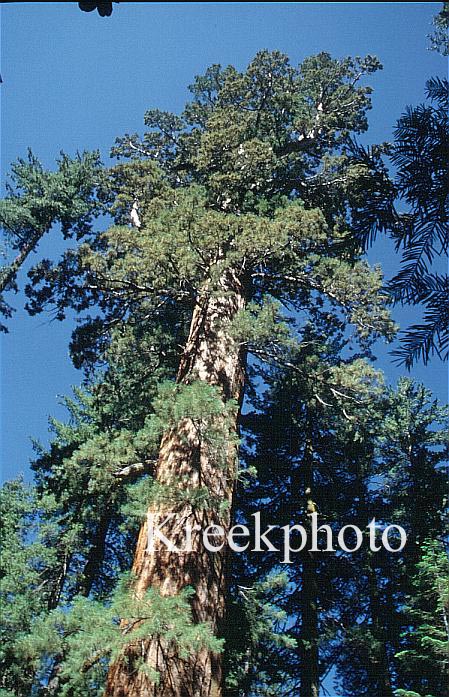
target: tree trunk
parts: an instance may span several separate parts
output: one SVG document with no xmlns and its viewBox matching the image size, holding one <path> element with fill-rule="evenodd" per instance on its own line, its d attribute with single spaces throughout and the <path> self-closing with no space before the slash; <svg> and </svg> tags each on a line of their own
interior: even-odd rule
<svg viewBox="0 0 449 697">
<path fill-rule="evenodd" d="M 107 510 L 102 511 L 94 533 L 92 537 L 92 544 L 89 550 L 78 589 L 78 594 L 88 597 L 92 589 L 94 583 L 98 576 L 105 558 L 106 550 L 106 539 L 110 523 L 110 515 Z"/>
<path fill-rule="evenodd" d="M 235 478 L 236 458 L 235 445 L 230 445 L 225 455 L 226 465 L 217 466 L 208 449 L 199 439 L 192 420 L 187 417 L 163 436 L 154 478 L 162 485 L 194 488 L 206 486 L 213 499 L 229 504 L 227 508 L 218 510 L 213 507 L 198 511 L 189 503 L 152 504 L 149 509 L 155 525 L 159 525 L 165 536 L 179 548 L 185 545 L 185 523 L 199 524 L 203 530 L 210 525 L 220 525 L 228 532 L 231 522 L 230 515 Z M 228 270 L 221 277 L 218 293 L 210 294 L 206 287 L 193 312 L 189 336 L 179 368 L 177 380 L 181 383 L 200 380 L 220 388 L 223 400 L 234 399 L 240 404 L 243 394 L 244 372 L 244 354 L 229 335 L 227 325 L 245 305 L 243 286 L 236 274 Z M 155 551 L 148 552 L 148 526 L 146 521 L 140 531 L 132 570 L 136 578 L 135 591 L 140 596 L 151 586 L 158 589 L 163 596 L 176 596 L 188 585 L 196 590 L 191 603 L 193 622 L 208 623 L 215 635 L 219 634 L 224 620 L 226 589 L 226 546 L 219 553 L 207 551 L 198 535 L 192 535 L 192 552 L 173 553 L 158 541 L 154 543 Z M 174 645 L 169 645 L 160 637 L 149 637 L 145 647 L 139 647 L 138 656 L 143 656 L 147 666 L 158 671 L 160 676 L 159 685 L 154 684 L 145 673 L 133 667 L 136 648 L 128 648 L 124 656 L 112 665 L 109 671 L 106 690 L 106 697 L 219 697 L 222 693 L 222 657 L 204 648 L 187 659 L 180 657 Z M 162 523 L 170 512 L 176 515 L 162 527 Z M 184 484 L 176 483 L 178 477 L 183 477 Z"/>
<path fill-rule="evenodd" d="M 49 230 L 47 229 L 40 230 L 31 236 L 30 240 L 25 243 L 19 253 L 12 262 L 3 269 L 0 275 L 0 292 L 3 292 L 7 288 L 9 284 L 13 282 L 19 270 L 26 259 L 36 246 L 40 239 Z"/>
<path fill-rule="evenodd" d="M 307 552 L 303 561 L 302 584 L 302 623 L 301 638 L 303 643 L 302 648 L 301 679 L 301 697 L 319 697 L 319 661 L 318 642 L 319 638 L 318 631 L 318 610 L 317 606 L 318 600 L 317 572 L 316 563 L 313 553 Z"/>
<path fill-rule="evenodd" d="M 317 562 L 313 552 L 305 551 L 302 563 L 301 608 L 302 621 L 300 638 L 301 656 L 301 697 L 319 697 L 319 662 L 318 593 Z M 304 455 L 302 463 L 302 475 L 304 498 L 304 507 L 307 511 L 313 503 L 313 487 L 314 483 L 313 462 L 313 449 L 310 431 L 306 436 Z M 310 540 L 310 522 L 305 524 L 309 530 L 308 534 Z M 312 428 L 309 422 L 308 429 Z"/>
<path fill-rule="evenodd" d="M 388 621 L 392 611 L 388 609 L 382 600 L 380 586 L 373 551 L 367 551 L 365 560 L 368 585 L 367 592 L 368 592 L 369 610 L 371 618 L 371 631 L 376 644 L 366 657 L 366 666 L 369 688 L 379 697 L 393 697 L 393 688 L 391 682 L 388 649 L 388 642 L 393 643 L 397 640 Z M 360 527 L 368 521 L 373 519 L 374 515 L 370 505 L 370 497 L 364 469 L 359 466 L 356 493 L 359 499 Z"/>
<path fill-rule="evenodd" d="M 371 615 L 373 635 L 377 643 L 377 649 L 372 657 L 368 661 L 368 674 L 370 678 L 371 687 L 375 690 L 378 697 L 393 697 L 393 689 L 391 683 L 389 662 L 387 650 L 385 622 L 387 610 L 383 605 L 380 596 L 378 579 L 371 554 L 369 555 L 368 566 L 369 599 Z"/>
</svg>

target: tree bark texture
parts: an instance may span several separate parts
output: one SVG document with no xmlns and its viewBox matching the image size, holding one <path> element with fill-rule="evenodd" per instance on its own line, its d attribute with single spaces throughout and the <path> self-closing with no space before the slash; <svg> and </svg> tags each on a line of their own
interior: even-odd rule
<svg viewBox="0 0 449 697">
<path fill-rule="evenodd" d="M 232 443 L 224 455 L 225 464 L 217 465 L 199 436 L 192 419 L 184 418 L 177 427 L 164 434 L 155 471 L 155 480 L 162 485 L 179 486 L 179 477 L 188 488 L 206 487 L 214 500 L 227 503 L 227 508 L 210 507 L 196 511 L 190 502 L 153 504 L 148 509 L 153 521 L 176 547 L 183 548 L 185 543 L 185 524 L 199 525 L 203 531 L 210 525 L 220 525 L 227 533 L 231 524 L 231 513 L 236 467 L 236 446 Z M 223 400 L 234 399 L 240 404 L 243 394 L 244 372 L 244 354 L 229 334 L 228 326 L 238 311 L 245 307 L 245 299 L 242 281 L 229 269 L 221 275 L 218 292 L 210 294 L 206 288 L 193 310 L 189 335 L 180 364 L 177 379 L 180 384 L 199 379 L 220 389 Z M 192 552 L 172 552 L 159 541 L 155 540 L 153 552 L 148 551 L 148 521 L 140 529 L 132 570 L 136 578 L 135 591 L 140 597 L 151 586 L 165 596 L 176 596 L 188 585 L 196 591 L 190 603 L 194 623 L 207 623 L 215 634 L 220 634 L 225 612 L 227 552 L 225 546 L 221 552 L 207 552 L 199 535 L 192 534 Z M 161 636 L 149 637 L 144 647 L 129 647 L 123 656 L 110 667 L 105 697 L 220 697 L 222 693 L 222 657 L 204 648 L 187 659 L 180 657 L 175 645 L 168 645 Z M 146 665 L 158 671 L 160 679 L 157 685 L 143 672 L 133 666 L 136 653 L 144 658 Z M 162 527 L 169 513 L 176 514 Z"/>
</svg>

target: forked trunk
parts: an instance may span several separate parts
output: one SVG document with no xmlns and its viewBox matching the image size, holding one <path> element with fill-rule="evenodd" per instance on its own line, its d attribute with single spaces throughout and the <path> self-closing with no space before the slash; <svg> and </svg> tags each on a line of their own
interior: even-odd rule
<svg viewBox="0 0 449 697">
<path fill-rule="evenodd" d="M 218 502 L 227 502 L 228 506 L 195 510 L 189 502 L 151 505 L 149 511 L 153 522 L 177 548 L 185 547 L 185 524 L 199 525 L 203 531 L 210 525 L 220 525 L 227 532 L 230 527 L 230 512 L 235 479 L 236 456 L 235 443 L 229 446 L 219 467 L 206 446 L 201 442 L 192 420 L 186 417 L 177 427 L 166 433 L 162 440 L 155 477 L 159 484 L 187 488 L 207 487 L 211 497 Z M 128 649 L 125 655 L 110 667 L 105 697 L 219 697 L 222 693 L 222 657 L 205 648 L 186 659 L 181 657 L 173 644 L 169 645 L 160 637 L 149 637 L 145 645 Z M 208 623 L 215 634 L 219 634 L 224 619 L 226 588 L 226 548 L 219 552 L 207 552 L 199 535 L 192 535 L 192 552 L 172 552 L 161 542 L 155 539 L 153 552 L 148 550 L 148 518 L 140 531 L 132 570 L 136 578 L 135 592 L 141 596 L 151 585 L 164 596 L 175 596 L 188 585 L 196 591 L 191 602 L 194 623 Z M 194 309 L 189 336 L 180 365 L 177 379 L 180 383 L 198 379 L 221 388 L 223 400 L 233 399 L 241 403 L 244 378 L 244 356 L 227 331 L 227 325 L 245 305 L 242 283 L 229 269 L 221 278 L 220 292 L 210 295 L 206 291 Z M 136 670 L 135 659 L 143 656 L 147 666 L 158 671 L 161 679 L 157 685 L 142 671 Z M 162 525 L 170 512 L 175 514 L 166 524 Z"/>
</svg>

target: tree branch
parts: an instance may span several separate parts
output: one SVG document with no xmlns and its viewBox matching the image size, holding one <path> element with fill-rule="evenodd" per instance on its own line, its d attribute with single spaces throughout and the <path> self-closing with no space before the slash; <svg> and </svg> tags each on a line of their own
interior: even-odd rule
<svg viewBox="0 0 449 697">
<path fill-rule="evenodd" d="M 114 477 L 122 481 L 127 480 L 141 474 L 147 473 L 149 474 L 153 473 L 157 461 L 156 459 L 152 459 L 123 466 L 118 470 L 113 473 Z"/>
</svg>

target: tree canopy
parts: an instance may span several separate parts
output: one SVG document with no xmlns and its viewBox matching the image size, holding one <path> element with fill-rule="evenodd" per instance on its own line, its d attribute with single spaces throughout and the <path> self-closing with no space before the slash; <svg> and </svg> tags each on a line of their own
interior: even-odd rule
<svg viewBox="0 0 449 697">
<path fill-rule="evenodd" d="M 392 154 L 398 177 L 392 182 L 382 158 L 386 148 L 363 149 L 354 139 L 368 128 L 371 88 L 364 83 L 381 65 L 375 57 L 335 59 L 323 51 L 294 66 L 282 52 L 260 51 L 245 70 L 214 65 L 192 82 L 189 101 L 180 115 L 153 109 L 145 113 L 145 133 L 117 137 L 112 153 L 117 162 L 106 168 L 97 153 L 60 157 L 55 171 L 46 171 L 33 154 L 13 165 L 9 189 L 0 204 L 0 218 L 15 259 L 2 270 L 2 291 L 15 290 L 18 267 L 47 232 L 58 226 L 67 244 L 59 258 L 41 260 L 28 271 L 27 310 L 35 315 L 51 308 L 60 321 L 74 311 L 78 320 L 69 346 L 73 363 L 84 371 L 84 385 L 67 398 L 68 422 L 51 420 L 53 439 L 48 449 L 36 444 L 33 488 L 11 481 L 2 491 L 6 553 L 1 590 L 6 615 L 0 697 L 58 696 L 247 697 L 298 694 L 317 697 L 330 671 L 341 695 L 392 697 L 447 697 L 445 556 L 447 412 L 423 387 L 403 378 L 393 389 L 374 366 L 376 340 L 392 341 L 397 330 L 390 313 L 391 298 L 426 302 L 441 317 L 444 312 L 431 284 L 448 283 L 427 268 L 438 246 L 446 250 L 444 173 L 444 82 L 429 82 L 435 106 L 419 108 L 400 119 Z M 409 543 L 396 554 L 364 547 L 355 553 L 299 550 L 291 564 L 268 548 L 259 554 L 232 554 L 223 546 L 211 554 L 194 534 L 193 549 L 179 553 L 183 521 L 225 532 L 258 512 L 265 526 L 277 526 L 272 539 L 277 545 L 285 525 L 300 524 L 310 532 L 316 515 L 335 533 L 343 524 L 365 530 L 374 517 L 379 523 L 377 542 L 389 524 L 404 526 Z M 379 230 L 388 231 L 406 250 L 408 264 L 387 288 L 380 267 L 371 268 L 364 257 L 365 243 Z M 149 520 L 161 520 L 175 547 L 148 547 Z M 429 340 L 411 354 L 428 356 L 436 339 L 445 347 L 444 332 L 434 323 Z M 398 213 L 398 196 L 411 208 Z"/>
</svg>

